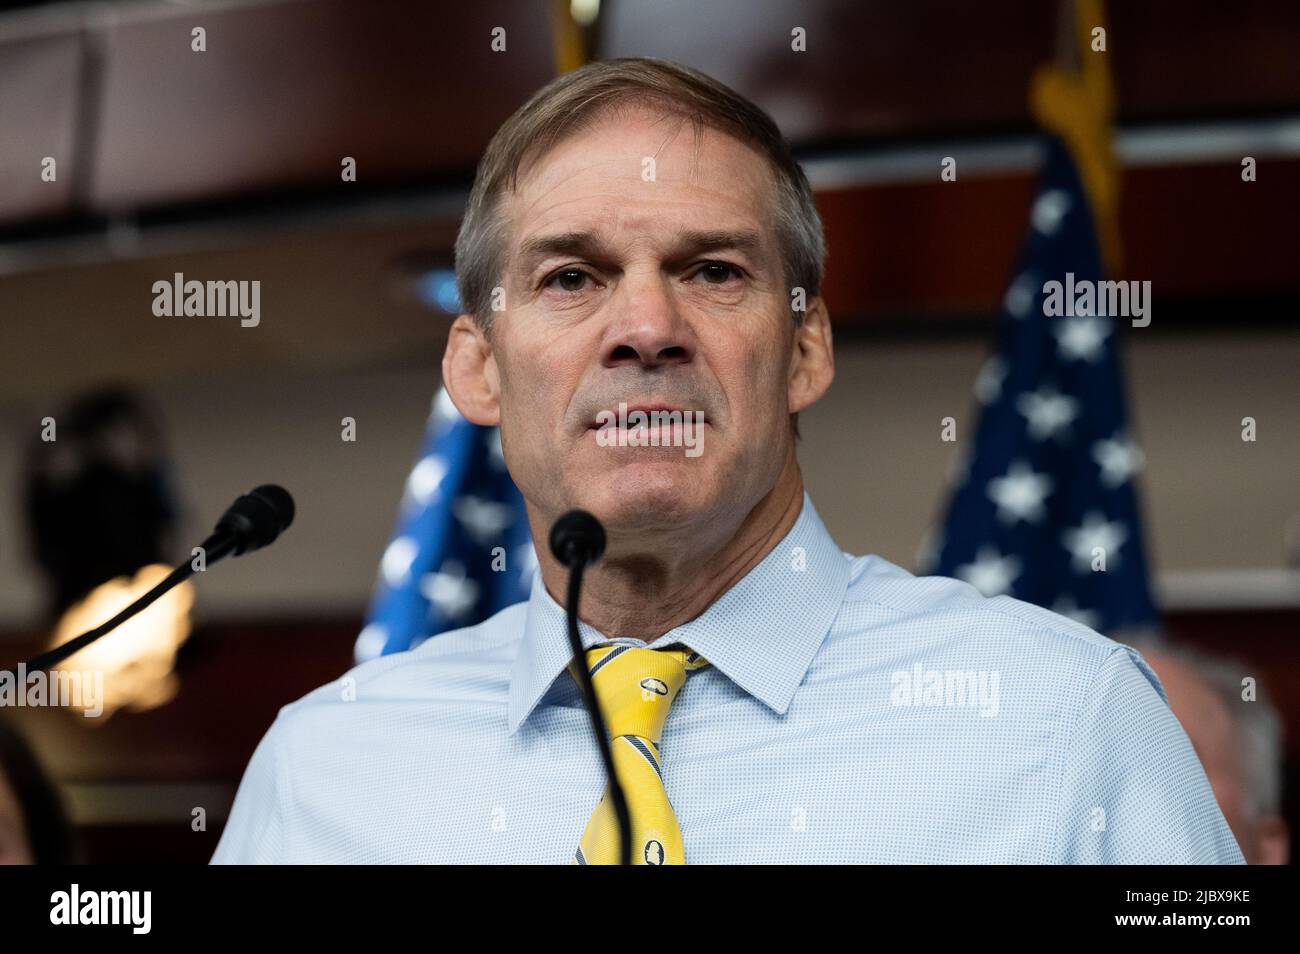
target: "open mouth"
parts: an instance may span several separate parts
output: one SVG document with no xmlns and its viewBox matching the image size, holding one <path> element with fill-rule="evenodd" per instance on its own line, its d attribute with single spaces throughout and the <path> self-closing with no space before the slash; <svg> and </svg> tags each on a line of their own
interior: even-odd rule
<svg viewBox="0 0 1300 954">
<path fill-rule="evenodd" d="M 703 411 L 685 409 L 666 402 L 648 401 L 630 405 L 621 402 L 617 411 L 600 411 L 588 428 L 598 446 L 621 448 L 681 448 L 689 459 L 698 457 L 703 453 L 705 429 L 709 422 Z"/>
<path fill-rule="evenodd" d="M 589 430 L 603 430 L 608 428 L 633 429 L 672 427 L 697 427 L 711 422 L 703 412 L 665 403 L 642 403 L 627 405 L 620 403 L 617 409 L 603 410 L 588 425 Z"/>
</svg>

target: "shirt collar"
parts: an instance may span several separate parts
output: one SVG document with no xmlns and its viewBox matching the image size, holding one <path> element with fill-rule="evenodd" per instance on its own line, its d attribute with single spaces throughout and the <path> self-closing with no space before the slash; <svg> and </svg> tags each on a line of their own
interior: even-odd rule
<svg viewBox="0 0 1300 954">
<path fill-rule="evenodd" d="M 805 491 L 801 513 L 785 537 L 751 571 L 695 619 L 668 632 L 647 645 L 656 649 L 680 642 L 701 655 L 737 685 L 767 705 L 775 713 L 784 714 L 841 607 L 850 576 L 850 562 L 834 542 Z M 539 571 L 534 577 L 521 645 L 513 666 L 508 705 L 509 733 L 514 734 L 572 658 L 565 611 L 547 592 Z M 579 634 L 584 649 L 615 640 L 579 620 Z"/>
</svg>

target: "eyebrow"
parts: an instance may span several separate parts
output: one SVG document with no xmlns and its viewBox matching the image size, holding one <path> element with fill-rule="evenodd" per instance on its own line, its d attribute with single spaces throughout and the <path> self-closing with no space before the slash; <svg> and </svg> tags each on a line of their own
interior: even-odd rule
<svg viewBox="0 0 1300 954">
<path fill-rule="evenodd" d="M 609 259 L 609 253 L 599 238 L 590 231 L 571 231 L 548 236 L 539 236 L 526 241 L 521 247 L 519 261 L 520 274 L 529 275 L 541 261 L 553 255 L 566 255 L 594 259 Z M 683 230 L 674 237 L 673 252 L 668 256 L 669 261 L 676 262 L 702 253 L 729 250 L 737 251 L 756 259 L 763 249 L 762 235 L 754 230 L 742 229 L 738 230 Z"/>
</svg>

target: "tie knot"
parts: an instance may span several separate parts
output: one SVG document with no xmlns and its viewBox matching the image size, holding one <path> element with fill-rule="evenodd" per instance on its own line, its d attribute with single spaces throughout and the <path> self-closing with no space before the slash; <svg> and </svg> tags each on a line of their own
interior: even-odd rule
<svg viewBox="0 0 1300 954">
<path fill-rule="evenodd" d="M 670 707 L 690 672 L 708 666 L 708 661 L 689 649 L 651 649 L 640 647 L 606 645 L 587 649 L 586 659 L 595 692 L 600 701 L 609 737 L 634 736 L 659 744 Z"/>
</svg>

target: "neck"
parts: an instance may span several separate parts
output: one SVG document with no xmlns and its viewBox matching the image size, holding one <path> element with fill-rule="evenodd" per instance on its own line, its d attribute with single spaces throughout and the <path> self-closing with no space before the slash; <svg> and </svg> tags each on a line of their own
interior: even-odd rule
<svg viewBox="0 0 1300 954">
<path fill-rule="evenodd" d="M 754 568 L 790 530 L 801 512 L 804 492 L 801 475 L 792 453 L 774 487 L 749 512 L 713 514 L 687 527 L 661 533 L 635 533 L 623 539 L 616 527 L 608 528 L 609 544 L 604 559 L 584 572 L 579 618 L 607 636 L 629 636 L 648 642 L 697 617 Z M 548 592 L 563 607 L 567 593 L 568 570 L 551 555 L 548 547 L 538 546 L 539 570 Z M 538 518 L 529 510 L 534 540 L 546 540 L 555 516 Z"/>
</svg>

